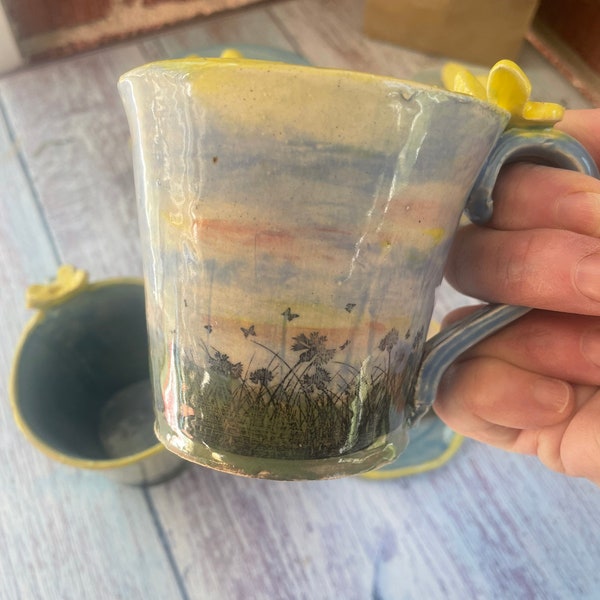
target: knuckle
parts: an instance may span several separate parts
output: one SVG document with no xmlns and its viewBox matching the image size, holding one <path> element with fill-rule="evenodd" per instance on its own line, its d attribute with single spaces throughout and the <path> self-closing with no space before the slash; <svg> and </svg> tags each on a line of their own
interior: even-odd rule
<svg viewBox="0 0 600 600">
<path fill-rule="evenodd" d="M 535 305 L 540 303 L 540 299 L 551 298 L 555 295 L 557 286 L 562 287 L 563 276 L 560 271 L 564 249 L 560 247 L 563 240 L 561 235 L 554 231 L 549 235 L 547 230 L 529 230 L 518 236 L 513 236 L 513 242 L 506 252 L 501 252 L 503 263 L 497 264 L 497 271 L 500 276 L 500 280 L 509 301 L 527 305 Z"/>
<path fill-rule="evenodd" d="M 520 295 L 528 291 L 532 283 L 532 278 L 535 274 L 535 270 L 534 266 L 536 256 L 539 252 L 539 245 L 536 233 L 532 232 L 526 236 L 519 236 L 510 247 L 508 255 L 503 252 L 499 256 L 500 264 L 497 265 L 497 270 L 500 274 L 503 287 Z"/>
</svg>

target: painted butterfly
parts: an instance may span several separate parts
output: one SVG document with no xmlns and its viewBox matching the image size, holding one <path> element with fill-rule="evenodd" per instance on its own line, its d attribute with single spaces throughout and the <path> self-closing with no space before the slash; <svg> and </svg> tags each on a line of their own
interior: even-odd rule
<svg viewBox="0 0 600 600">
<path fill-rule="evenodd" d="M 245 338 L 247 338 L 250 336 L 256 336 L 255 327 L 256 326 L 252 325 L 248 328 L 240 327 L 242 328 L 240 328 L 243 333 Z"/>
<path fill-rule="evenodd" d="M 281 312 L 281 316 L 284 316 L 288 321 L 292 321 L 294 319 L 299 317 L 301 315 L 294 313 L 292 313 L 290 307 L 288 307 L 282 314 Z"/>
</svg>

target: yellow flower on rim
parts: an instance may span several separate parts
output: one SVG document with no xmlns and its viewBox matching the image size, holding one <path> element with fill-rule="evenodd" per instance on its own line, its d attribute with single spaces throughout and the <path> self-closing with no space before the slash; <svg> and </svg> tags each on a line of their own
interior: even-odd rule
<svg viewBox="0 0 600 600">
<path fill-rule="evenodd" d="M 487 76 L 478 77 L 462 65 L 455 63 L 447 63 L 442 70 L 442 80 L 444 85 L 448 90 L 468 95 L 497 105 L 512 114 L 509 125 L 515 127 L 536 128 L 551 127 L 562 119 L 565 108 L 556 103 L 530 101 L 531 83 L 521 68 L 511 60 L 501 60 L 492 67 Z"/>
</svg>

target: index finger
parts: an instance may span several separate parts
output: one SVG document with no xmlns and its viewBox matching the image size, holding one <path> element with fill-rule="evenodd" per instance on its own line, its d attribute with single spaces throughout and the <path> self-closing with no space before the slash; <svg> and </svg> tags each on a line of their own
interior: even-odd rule
<svg viewBox="0 0 600 600">
<path fill-rule="evenodd" d="M 524 230 L 540 228 L 561 229 L 600 238 L 600 180 L 577 172 L 529 163 L 519 162 L 510 164 L 504 167 L 494 189 L 494 209 L 489 226 L 503 230 Z M 557 127 L 584 145 L 596 163 L 600 165 L 600 109 L 567 111 L 564 119 Z"/>
<path fill-rule="evenodd" d="M 556 128 L 570 135 L 579 141 L 590 153 L 596 164 L 600 166 L 600 109 L 595 109 L 571 110 L 565 112 L 563 120 L 556 125 Z"/>
</svg>

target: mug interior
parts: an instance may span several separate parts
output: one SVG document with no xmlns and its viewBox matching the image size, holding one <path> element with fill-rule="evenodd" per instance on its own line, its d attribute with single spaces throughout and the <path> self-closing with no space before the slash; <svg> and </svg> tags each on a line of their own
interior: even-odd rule
<svg viewBox="0 0 600 600">
<path fill-rule="evenodd" d="M 143 283 L 120 283 L 107 285 L 95 284 L 67 301 L 40 314 L 24 339 L 15 365 L 13 402 L 24 426 L 43 445 L 67 459 L 99 461 L 113 459 L 102 440 L 100 428 L 103 411 L 110 400 L 130 385 L 149 380 L 148 347 L 144 301 Z"/>
</svg>

